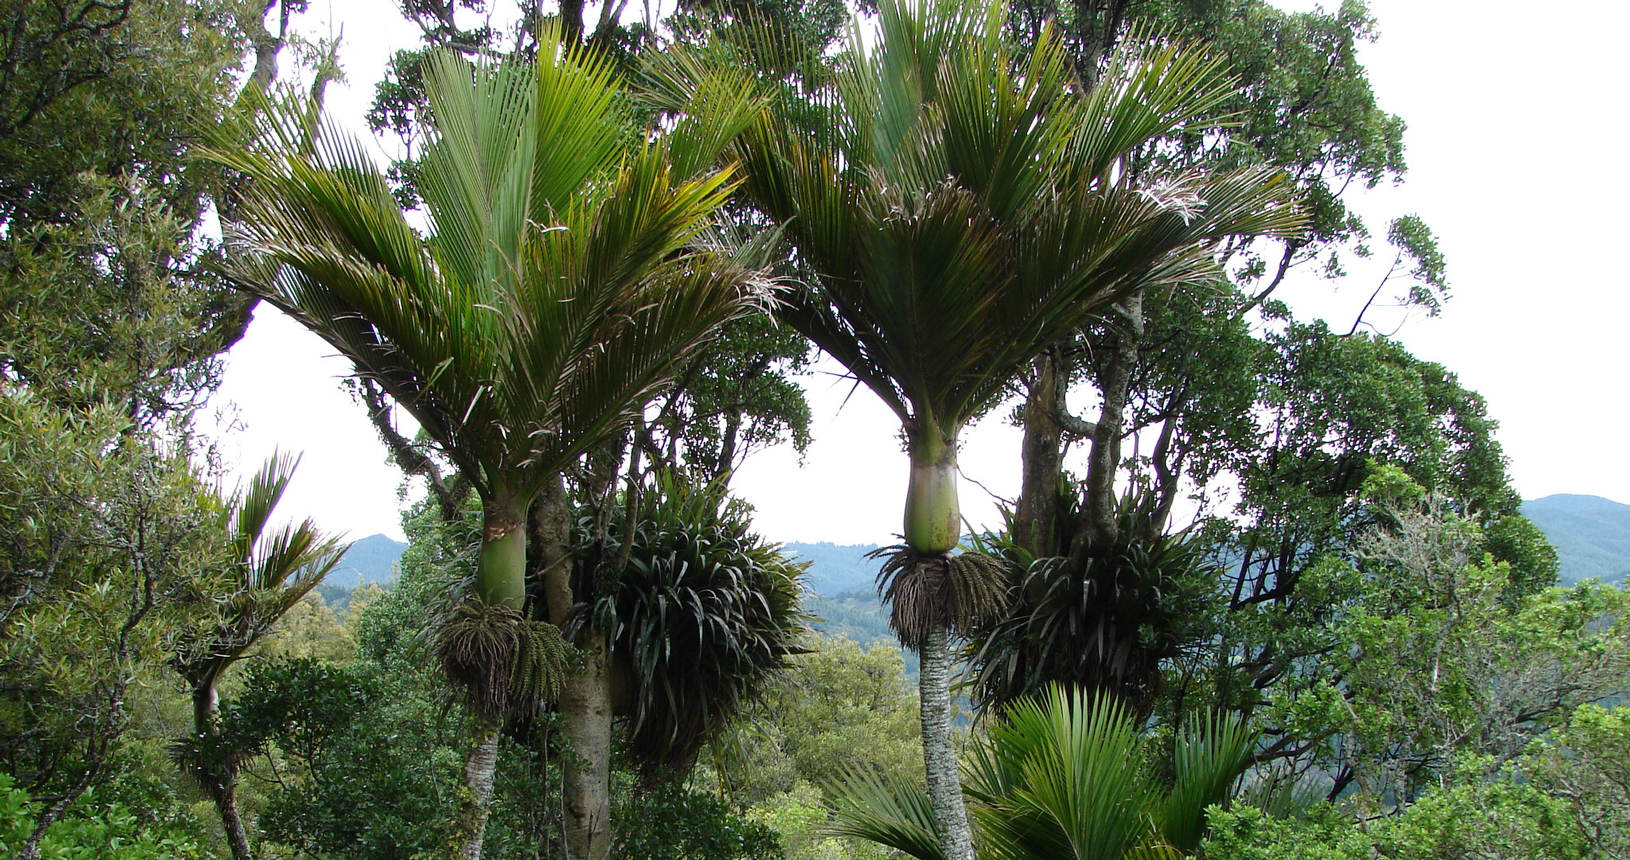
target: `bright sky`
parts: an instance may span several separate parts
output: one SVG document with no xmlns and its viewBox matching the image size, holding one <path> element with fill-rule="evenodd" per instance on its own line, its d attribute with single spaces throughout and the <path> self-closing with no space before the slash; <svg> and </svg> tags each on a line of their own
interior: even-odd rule
<svg viewBox="0 0 1630 860">
<path fill-rule="evenodd" d="M 1620 445 L 1630 417 L 1622 380 L 1630 341 L 1622 331 L 1630 315 L 1630 274 L 1610 260 L 1630 232 L 1630 173 L 1613 166 L 1627 134 L 1620 35 L 1630 28 L 1630 7 L 1605 0 L 1562 2 L 1536 15 L 1531 4 L 1494 0 L 1476 5 L 1426 0 L 1374 0 L 1381 39 L 1361 52 L 1382 107 L 1407 120 L 1408 183 L 1367 193 L 1358 204 L 1379 236 L 1393 216 L 1416 212 L 1434 229 L 1448 261 L 1453 297 L 1439 319 L 1409 319 L 1397 334 L 1418 356 L 1445 364 L 1489 400 L 1517 489 L 1528 499 L 1566 491 L 1630 502 L 1630 459 Z M 403 483 L 358 407 L 339 387 L 350 366 L 321 341 L 263 305 L 243 342 L 232 351 L 216 409 L 237 425 L 221 442 L 222 457 L 246 474 L 275 448 L 304 452 L 304 460 L 282 508 L 359 537 L 381 532 L 400 538 L 398 491 Z M 895 419 L 868 393 L 825 374 L 809 379 L 815 442 L 801 467 L 791 449 L 766 451 L 751 459 L 735 481 L 736 492 L 757 506 L 761 533 L 780 540 L 886 543 L 899 529 L 908 466 L 895 443 Z M 415 45 L 415 30 L 401 21 L 392 0 L 317 1 L 302 27 L 319 38 L 345 27 L 342 57 L 350 83 L 329 90 L 329 108 L 357 128 L 390 52 Z M 977 525 L 995 522 L 991 492 L 1011 498 L 1018 487 L 1018 432 L 994 416 L 967 434 L 962 455 L 964 516 Z M 1309 280 L 1288 284 L 1281 292 L 1304 315 L 1324 315 L 1344 331 L 1380 276 L 1358 269 L 1340 286 Z M 1312 8 L 1316 3 L 1280 0 L 1286 9 Z"/>
</svg>

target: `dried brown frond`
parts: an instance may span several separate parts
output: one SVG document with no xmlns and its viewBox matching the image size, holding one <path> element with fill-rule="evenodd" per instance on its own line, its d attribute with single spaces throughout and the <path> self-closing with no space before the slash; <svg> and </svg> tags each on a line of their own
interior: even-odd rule
<svg viewBox="0 0 1630 860">
<path fill-rule="evenodd" d="M 520 615 L 504 605 L 488 605 L 473 597 L 458 605 L 447 617 L 436 636 L 436 654 L 449 678 L 464 693 L 467 705 L 475 716 L 495 723 L 503 718 L 509 695 L 509 682 L 520 646 Z"/>
<path fill-rule="evenodd" d="M 946 584 L 946 559 L 941 555 L 925 555 L 902 544 L 873 551 L 868 557 L 884 559 L 876 580 L 879 595 L 890 607 L 890 625 L 904 647 L 919 651 L 930 633 L 941 623 L 949 596 Z"/>
<path fill-rule="evenodd" d="M 1010 588 L 1005 565 L 1001 560 L 977 551 L 968 551 L 949 558 L 947 577 L 950 593 L 948 626 L 954 634 L 965 636 L 977 626 L 997 616 L 1006 605 Z"/>
<path fill-rule="evenodd" d="M 905 546 L 893 546 L 874 551 L 870 556 L 885 560 L 876 579 L 879 593 L 891 607 L 890 624 L 904 647 L 918 651 L 935 628 L 948 628 L 953 634 L 964 635 L 981 621 L 995 615 L 1006 605 L 1008 587 L 1005 570 L 1000 561 L 982 553 L 969 551 L 953 556 L 920 553 Z"/>
</svg>

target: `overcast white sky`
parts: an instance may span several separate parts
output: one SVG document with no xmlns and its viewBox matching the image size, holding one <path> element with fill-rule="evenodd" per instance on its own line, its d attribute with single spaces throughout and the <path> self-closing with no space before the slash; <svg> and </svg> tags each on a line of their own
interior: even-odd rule
<svg viewBox="0 0 1630 860">
<path fill-rule="evenodd" d="M 1454 296 L 1439 319 L 1411 319 L 1397 334 L 1418 356 L 1443 363 L 1488 399 L 1517 489 L 1528 499 L 1556 493 L 1594 494 L 1630 503 L 1630 462 L 1623 440 L 1630 416 L 1623 379 L 1629 345 L 1630 277 L 1616 260 L 1630 227 L 1630 180 L 1622 164 L 1628 128 L 1621 37 L 1630 27 L 1630 6 L 1605 0 L 1552 3 L 1540 14 L 1531 3 L 1377 0 L 1370 5 L 1382 38 L 1361 52 L 1382 106 L 1407 120 L 1408 182 L 1367 194 L 1358 204 L 1379 235 L 1393 216 L 1416 212 L 1438 233 Z M 249 473 L 275 446 L 305 454 L 283 509 L 359 537 L 381 532 L 400 538 L 398 490 L 402 482 L 358 407 L 339 388 L 349 366 L 314 336 L 262 305 L 244 341 L 232 351 L 216 409 L 238 425 L 220 443 L 224 458 Z M 809 380 L 816 439 L 802 467 L 790 448 L 755 455 L 736 479 L 736 491 L 758 507 L 760 531 L 774 540 L 886 543 L 899 528 L 907 468 L 894 443 L 894 418 L 864 389 L 845 402 L 850 386 L 827 375 Z M 316 0 L 302 27 L 313 37 L 343 30 L 342 58 L 350 83 L 330 90 L 329 108 L 358 125 L 389 53 L 414 45 L 415 31 L 400 20 L 393 0 Z M 1018 433 L 994 416 L 968 434 L 962 455 L 964 515 L 977 525 L 995 520 L 989 491 L 1011 498 L 1018 485 Z M 1305 314 L 1323 315 L 1344 328 L 1375 286 L 1372 273 L 1357 271 L 1346 285 L 1306 280 L 1286 286 L 1286 298 Z M 1318 4 L 1283 0 L 1281 7 L 1301 10 Z"/>
</svg>

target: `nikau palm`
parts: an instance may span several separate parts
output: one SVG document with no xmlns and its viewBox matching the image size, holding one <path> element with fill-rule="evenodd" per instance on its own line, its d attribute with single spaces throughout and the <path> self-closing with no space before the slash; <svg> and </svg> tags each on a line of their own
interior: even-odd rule
<svg viewBox="0 0 1630 860">
<path fill-rule="evenodd" d="M 972 553 L 952 555 L 960 539 L 956 455 L 960 430 L 1004 395 L 1027 361 L 1119 300 L 1147 287 L 1198 282 L 1217 275 L 1212 245 L 1228 235 L 1292 235 L 1302 223 L 1283 178 L 1270 171 L 1165 174 L 1155 182 L 1135 182 L 1128 163 L 1223 100 L 1230 84 L 1215 62 L 1168 44 L 1133 46 L 1116 57 L 1090 92 L 1081 92 L 1059 40 L 1045 33 L 1027 58 L 1015 58 L 1002 37 L 1003 5 L 973 7 L 956 0 L 886 0 L 880 4 L 877 48 L 869 49 L 855 26 L 846 63 L 820 101 L 813 130 L 799 127 L 808 111 L 791 104 L 752 127 L 740 141 L 747 196 L 784 231 L 817 278 L 788 299 L 778 314 L 839 361 L 894 411 L 903 427 L 911 464 L 901 547 L 878 577 L 903 644 L 920 652 L 923 734 L 929 791 L 945 858 L 972 860 L 972 847 L 949 730 L 949 640 L 1001 599 L 994 566 Z"/>
<path fill-rule="evenodd" d="M 218 684 L 223 673 L 237 662 L 331 571 L 351 545 L 320 531 L 310 519 L 275 530 L 268 529 L 270 520 L 291 479 L 298 460 L 285 455 L 274 455 L 242 490 L 233 494 L 221 508 L 220 521 L 229 542 L 225 580 L 230 588 L 210 624 L 181 632 L 170 664 L 188 685 L 193 704 L 193 735 L 175 744 L 176 756 L 217 806 L 234 860 L 248 860 L 251 855 L 246 831 L 237 810 L 236 789 L 240 761 L 220 751 L 214 741 L 218 707 Z"/>
<path fill-rule="evenodd" d="M 516 665 L 517 652 L 560 654 L 524 644 L 561 639 L 552 624 L 520 621 L 527 592 L 524 516 L 530 501 L 574 459 L 620 430 L 719 326 L 754 306 L 750 269 L 727 253 L 701 249 L 695 240 L 733 189 L 729 171 L 712 168 L 721 147 L 751 119 L 753 106 L 746 94 L 713 98 L 654 137 L 632 130 L 618 108 L 618 88 L 609 64 L 579 50 L 544 51 L 536 63 L 475 66 L 447 54 L 429 62 L 430 138 L 418 180 L 430 227 L 424 235 L 413 228 L 384 176 L 358 143 L 295 108 L 274 106 L 248 117 L 237 141 L 223 139 L 210 156 L 249 178 L 239 238 L 253 256 L 233 261 L 233 278 L 321 335 L 415 418 L 481 496 L 483 542 L 471 600 L 439 646 L 446 665 L 466 686 L 478 730 L 465 775 L 473 800 L 460 836 L 465 856 L 479 856 L 510 675 L 537 691 L 539 667 Z"/>
</svg>

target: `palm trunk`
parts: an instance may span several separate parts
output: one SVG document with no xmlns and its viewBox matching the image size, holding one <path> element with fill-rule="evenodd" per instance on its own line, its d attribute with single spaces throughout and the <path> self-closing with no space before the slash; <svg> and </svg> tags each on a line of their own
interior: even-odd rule
<svg viewBox="0 0 1630 860">
<path fill-rule="evenodd" d="M 935 825 L 945 860 L 974 860 L 969 824 L 952 737 L 950 715 L 950 665 L 949 634 L 945 618 L 935 618 L 927 635 L 918 644 L 920 657 L 919 694 L 925 773 Z M 911 467 L 904 522 L 906 545 L 920 556 L 938 557 L 925 563 L 943 564 L 943 557 L 957 547 L 961 532 L 956 461 L 957 427 L 945 434 L 927 418 L 907 426 Z"/>
<path fill-rule="evenodd" d="M 942 624 L 928 634 L 920 650 L 919 688 L 922 738 L 928 793 L 943 856 L 947 860 L 974 860 L 971 834 L 951 728 L 951 701 L 949 684 L 951 667 L 948 630 Z"/>
<path fill-rule="evenodd" d="M 465 761 L 464 780 L 468 795 L 464 801 L 459 824 L 461 829 L 454 835 L 459 841 L 458 856 L 471 860 L 478 860 L 482 854 L 486 826 L 489 816 L 497 763 L 501 730 L 495 725 L 485 724 L 474 732 L 473 746 Z"/>
<path fill-rule="evenodd" d="M 476 597 L 489 606 L 502 605 L 519 612 L 525 604 L 526 541 L 520 509 L 511 496 L 495 493 L 494 498 L 483 501 L 483 538 L 476 578 Z M 458 846 L 458 855 L 466 860 L 479 860 L 483 847 L 498 759 L 498 749 L 503 719 L 503 713 L 471 715 L 473 725 L 470 750 L 466 758 L 464 772 L 465 796 L 461 802 L 453 836 Z"/>
<path fill-rule="evenodd" d="M 957 482 L 956 431 L 944 436 L 931 421 L 924 420 L 908 428 L 911 468 L 904 517 L 904 542 L 915 551 L 925 554 L 947 553 L 955 548 L 960 538 L 961 526 Z"/>
<path fill-rule="evenodd" d="M 221 820 L 233 860 L 251 860 L 252 856 L 244 827 L 236 803 L 236 787 L 237 767 L 229 762 L 201 763 L 197 778 L 214 805 Z M 195 736 L 201 736 L 208 731 L 216 718 L 218 699 L 213 677 L 196 684 L 192 693 Z"/>
<path fill-rule="evenodd" d="M 477 575 L 477 594 L 488 605 L 504 605 L 519 612 L 523 608 L 525 596 L 526 562 L 526 538 L 521 513 L 523 508 L 511 498 L 500 497 L 483 504 L 483 538 Z"/>
</svg>

